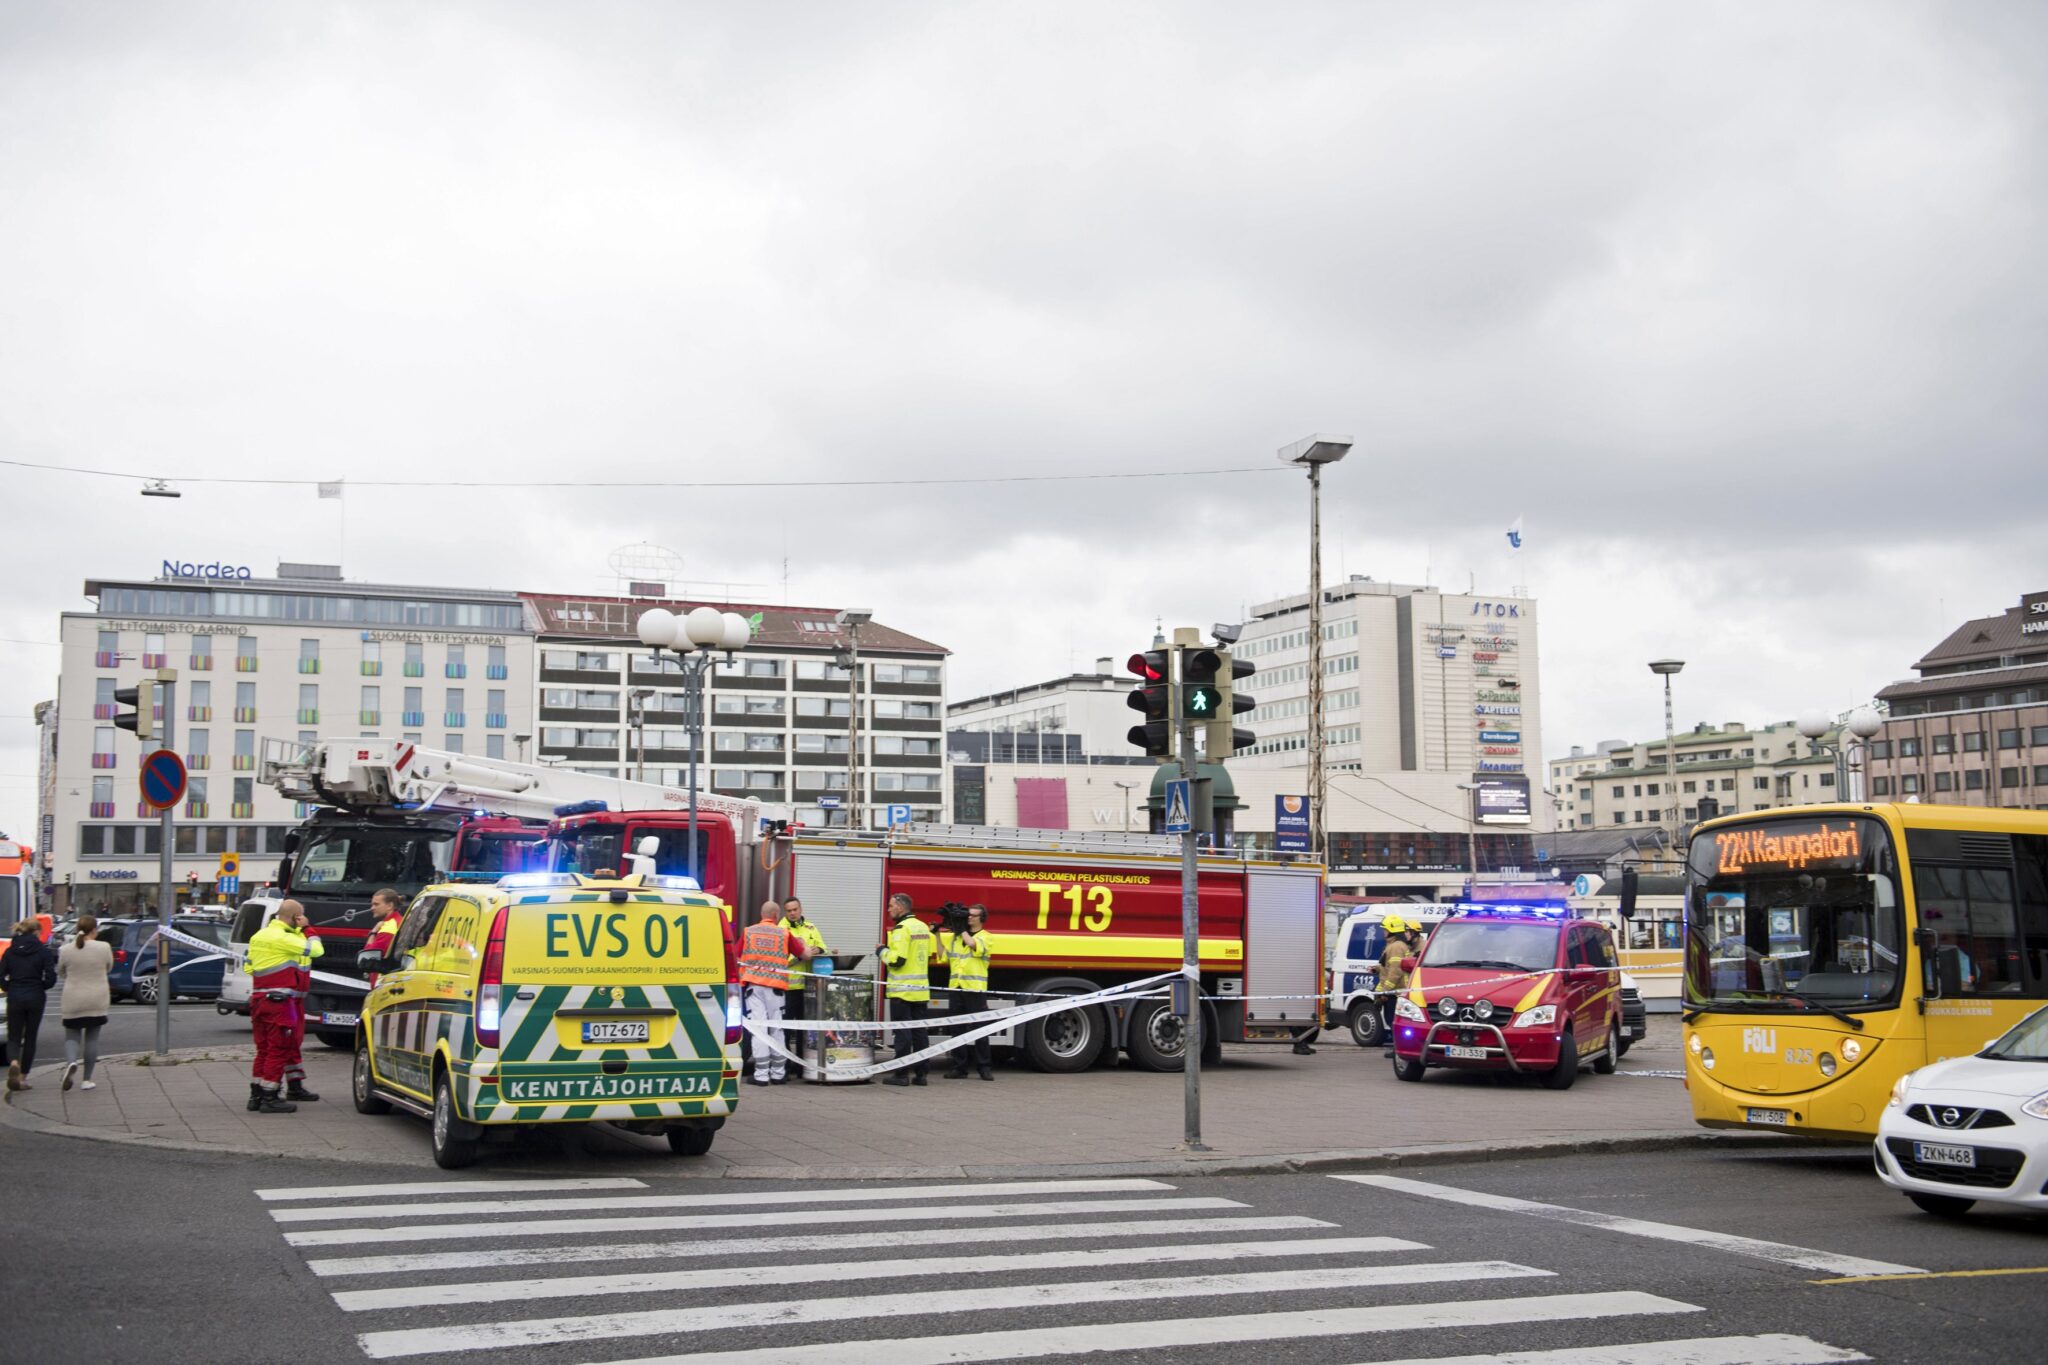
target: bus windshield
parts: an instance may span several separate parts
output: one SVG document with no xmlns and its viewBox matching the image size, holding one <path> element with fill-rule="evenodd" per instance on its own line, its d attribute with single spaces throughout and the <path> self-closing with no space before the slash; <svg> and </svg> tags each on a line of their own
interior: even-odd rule
<svg viewBox="0 0 2048 1365">
<path fill-rule="evenodd" d="M 1685 1002 L 1689 1008 L 1751 1010 L 1851 1009 L 1895 1000 L 1901 984 L 1904 929 L 1896 856 L 1883 824 L 1860 816 L 1763 820 L 1706 832 L 1692 840 L 1687 867 Z"/>
<path fill-rule="evenodd" d="M 297 857 L 292 877 L 292 892 L 326 896 L 365 897 L 388 886 L 407 896 L 444 877 L 449 869 L 453 843 L 453 831 L 405 827 L 336 829 L 312 832 Z"/>
</svg>

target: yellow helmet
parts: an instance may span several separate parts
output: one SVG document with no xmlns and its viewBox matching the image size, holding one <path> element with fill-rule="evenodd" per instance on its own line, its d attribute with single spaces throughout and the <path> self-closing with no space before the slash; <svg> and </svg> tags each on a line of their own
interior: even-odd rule
<svg viewBox="0 0 2048 1365">
<path fill-rule="evenodd" d="M 1390 914 L 1385 916 L 1382 923 L 1384 929 L 1390 936 L 1407 932 L 1413 927 L 1404 919 L 1398 915 Z"/>
</svg>

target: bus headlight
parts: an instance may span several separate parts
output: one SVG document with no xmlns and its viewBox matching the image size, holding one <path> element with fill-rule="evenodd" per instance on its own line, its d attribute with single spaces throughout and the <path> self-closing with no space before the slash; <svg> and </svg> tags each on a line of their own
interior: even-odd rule
<svg viewBox="0 0 2048 1365">
<path fill-rule="evenodd" d="M 1891 1091 L 1887 1104 L 1887 1108 L 1900 1108 L 1904 1103 L 1906 1098 L 1908 1085 L 1908 1077 L 1902 1075 L 1895 1083 Z"/>
<path fill-rule="evenodd" d="M 1699 1055 L 1701 1064 L 1706 1070 L 1711 1071 L 1715 1066 L 1715 1058 L 1711 1048 L 1702 1047 Z"/>
<path fill-rule="evenodd" d="M 1818 1068 L 1824 1077 L 1832 1078 L 1838 1070 L 1838 1065 L 1835 1057 L 1830 1053 L 1823 1051 L 1818 1056 L 1817 1060 Z"/>
<path fill-rule="evenodd" d="M 1521 1028 L 1549 1026 L 1555 1023 L 1557 1006 L 1553 1005 L 1538 1005 L 1522 1012 L 1512 1020 L 1512 1027 Z"/>
<path fill-rule="evenodd" d="M 1695 1033 L 1689 1038 L 1689 1046 L 1691 1051 L 1696 1055 L 1700 1053 L 1703 1045 L 1700 1036 Z"/>
<path fill-rule="evenodd" d="M 1425 1012 L 1410 999 L 1404 996 L 1396 999 L 1395 1014 L 1397 1018 L 1419 1023 L 1427 1022 Z"/>
<path fill-rule="evenodd" d="M 1852 1037 L 1844 1037 L 1840 1043 L 1840 1052 L 1844 1061 L 1852 1063 L 1858 1060 L 1863 1050 L 1863 1045 L 1861 1041 Z"/>
<path fill-rule="evenodd" d="M 2043 1119 L 2048 1119 L 2048 1091 L 2038 1095 L 2021 1107 L 2021 1111 L 2030 1116 Z"/>
</svg>

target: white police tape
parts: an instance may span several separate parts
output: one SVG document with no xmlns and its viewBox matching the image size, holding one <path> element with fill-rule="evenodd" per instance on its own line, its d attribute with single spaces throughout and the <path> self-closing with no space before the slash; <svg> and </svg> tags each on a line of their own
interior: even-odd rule
<svg viewBox="0 0 2048 1365">
<path fill-rule="evenodd" d="M 147 946 L 160 938 L 169 938 L 172 942 L 202 950 L 203 955 L 172 963 L 169 971 L 174 972 L 200 962 L 225 959 L 239 966 L 245 961 L 246 951 L 230 944 L 223 949 L 222 945 L 200 939 L 173 928 L 160 927 L 143 946 Z M 367 988 L 366 982 L 313 969 L 310 973 L 312 980 L 363 990 Z"/>
</svg>

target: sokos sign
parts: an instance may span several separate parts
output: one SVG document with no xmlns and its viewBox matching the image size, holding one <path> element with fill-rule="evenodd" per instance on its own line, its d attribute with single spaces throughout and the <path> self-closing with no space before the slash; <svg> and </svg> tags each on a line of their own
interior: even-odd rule
<svg viewBox="0 0 2048 1365">
<path fill-rule="evenodd" d="M 164 560 L 160 571 L 164 578 L 193 578 L 223 580 L 247 580 L 252 578 L 252 570 L 247 566 L 230 565 L 217 562 L 209 563 Z"/>
</svg>

